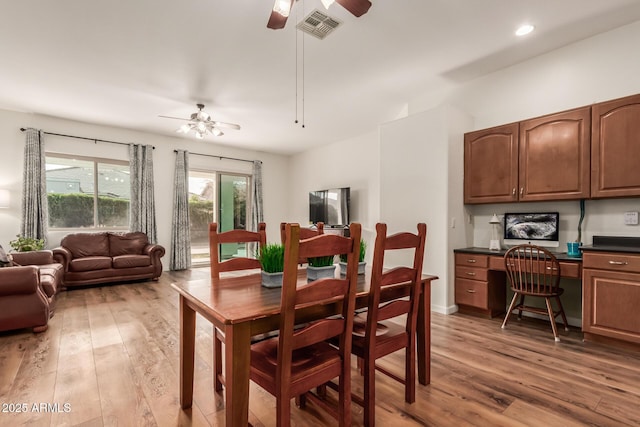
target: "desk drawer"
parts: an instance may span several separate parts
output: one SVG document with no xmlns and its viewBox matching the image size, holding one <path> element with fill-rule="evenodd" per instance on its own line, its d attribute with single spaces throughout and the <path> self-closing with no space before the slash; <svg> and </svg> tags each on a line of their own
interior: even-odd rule
<svg viewBox="0 0 640 427">
<path fill-rule="evenodd" d="M 630 272 L 640 272 L 640 255 L 634 255 L 622 253 L 605 252 L 600 252 L 596 253 L 592 252 L 583 252 L 583 268 Z"/>
<path fill-rule="evenodd" d="M 581 278 L 581 266 L 579 262 L 570 262 L 560 261 L 561 277 L 566 278 Z M 492 270 L 500 270 L 504 271 L 505 267 L 504 258 L 500 257 L 491 257 L 489 264 L 489 268 Z"/>
<path fill-rule="evenodd" d="M 455 283 L 455 300 L 456 304 L 466 305 L 483 309 L 488 309 L 488 283 L 484 282 L 459 278 L 456 278 Z"/>
<path fill-rule="evenodd" d="M 486 268 L 480 268 L 470 267 L 462 265 L 459 265 L 455 267 L 456 277 L 465 279 L 469 279 L 482 281 L 486 281 L 488 276 L 488 272 Z"/>
<path fill-rule="evenodd" d="M 455 253 L 455 261 L 456 265 L 464 265 L 481 268 L 486 268 L 488 265 L 488 255 L 480 255 L 465 253 Z"/>
</svg>

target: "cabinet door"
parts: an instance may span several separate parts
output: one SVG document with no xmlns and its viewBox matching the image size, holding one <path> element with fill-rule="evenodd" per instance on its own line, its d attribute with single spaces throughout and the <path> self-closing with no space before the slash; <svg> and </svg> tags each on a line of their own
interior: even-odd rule
<svg viewBox="0 0 640 427">
<path fill-rule="evenodd" d="M 504 202 L 511 202 L 517 200 L 516 189 L 518 185 L 518 123 L 482 130 L 465 134 L 464 142 L 465 146 L 464 170 L 464 203 L 472 204 Z"/>
<path fill-rule="evenodd" d="M 640 196 L 640 168 L 637 163 L 640 156 L 640 95 L 632 96 L 594 105 L 592 109 L 593 120 L 592 139 L 592 151 L 591 194 L 593 198 L 610 197 Z"/>
<path fill-rule="evenodd" d="M 591 107 L 581 108 L 524 121 L 520 123 L 519 162 L 519 201 L 563 200 L 589 198 L 590 193 L 590 153 Z"/>
<path fill-rule="evenodd" d="M 617 339 L 632 342 L 640 343 L 640 317 L 637 312 L 640 307 L 640 274 L 590 269 L 585 268 L 583 272 L 583 315 L 582 328 L 583 332 Z"/>
</svg>

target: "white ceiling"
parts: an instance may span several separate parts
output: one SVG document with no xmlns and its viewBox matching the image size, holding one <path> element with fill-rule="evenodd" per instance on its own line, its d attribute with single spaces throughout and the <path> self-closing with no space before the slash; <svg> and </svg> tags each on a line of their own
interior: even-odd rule
<svg viewBox="0 0 640 427">
<path fill-rule="evenodd" d="M 200 101 L 215 120 L 241 124 L 242 130 L 227 130 L 222 137 L 207 136 L 205 141 L 277 153 L 291 153 L 370 132 L 379 124 L 397 118 L 416 94 L 456 85 L 567 44 L 640 19 L 640 0 L 374 0 L 368 13 L 357 19 L 336 3 L 327 12 L 344 24 L 322 41 L 309 36 L 297 37 L 298 81 L 296 97 L 296 23 L 314 9 L 323 10 L 320 0 L 301 0 L 296 3 L 285 29 L 276 31 L 265 28 L 274 0 L 55 0 L 0 0 L 0 108 L 171 135 L 181 122 L 157 117 L 161 115 L 187 117 L 196 110 L 195 104 Z M 526 38 L 516 38 L 513 34 L 517 26 L 525 21 L 536 25 L 536 31 Z M 304 44 L 304 102 L 302 98 L 302 48 Z"/>
</svg>

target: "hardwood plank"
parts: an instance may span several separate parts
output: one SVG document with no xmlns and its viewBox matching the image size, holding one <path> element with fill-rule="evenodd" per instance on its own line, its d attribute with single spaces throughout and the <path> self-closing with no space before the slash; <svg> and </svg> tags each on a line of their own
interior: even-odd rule
<svg viewBox="0 0 640 427">
<path fill-rule="evenodd" d="M 115 425 L 224 426 L 225 409 L 224 398 L 213 392 L 212 353 L 212 326 L 206 321 L 197 317 L 194 405 L 188 412 L 179 409 L 179 350 L 178 297 L 168 284 L 182 277 L 207 277 L 207 270 L 194 270 L 189 272 L 166 272 L 157 283 L 153 281 L 73 290 L 59 294 L 56 314 L 44 334 L 34 334 L 28 330 L 0 334 L 0 398 L 1 402 L 70 403 L 71 413 L 52 413 L 0 414 L 0 426 L 32 425 L 43 426 L 77 425 L 92 426 Z M 446 316 L 432 313 L 432 380 L 429 386 L 417 386 L 415 404 L 404 403 L 402 385 L 379 373 L 376 377 L 377 424 L 384 426 L 509 426 L 640 425 L 640 352 L 632 349 L 620 349 L 583 341 L 580 330 L 561 331 L 561 343 L 554 343 L 548 322 L 532 320 L 511 321 L 505 330 L 500 329 L 501 319 L 485 319 L 459 314 Z M 275 426 L 275 399 L 252 382 L 250 387 L 249 422 L 256 426 Z M 292 405 L 291 416 L 293 425 L 304 427 L 334 425 L 336 421 L 310 402 L 304 410 Z M 388 368 L 398 372 L 405 356 L 399 352 L 380 361 Z M 354 391 L 362 392 L 362 380 L 353 363 L 352 382 Z M 362 408 L 352 404 L 353 426 L 362 426 Z"/>
</svg>

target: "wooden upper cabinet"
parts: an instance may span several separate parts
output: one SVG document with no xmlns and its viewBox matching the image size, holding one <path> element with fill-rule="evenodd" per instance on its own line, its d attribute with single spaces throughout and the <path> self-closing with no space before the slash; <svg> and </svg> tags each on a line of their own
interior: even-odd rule
<svg viewBox="0 0 640 427">
<path fill-rule="evenodd" d="M 591 163 L 591 196 L 594 198 L 640 196 L 640 95 L 632 96 L 592 105 L 592 119 L 593 123 L 592 134 Z"/>
<path fill-rule="evenodd" d="M 591 123 L 591 106 L 580 108 L 524 121 L 520 123 L 519 142 L 519 178 L 518 201 L 566 200 L 588 198 L 590 194 L 590 145 Z"/>
<path fill-rule="evenodd" d="M 464 203 L 472 204 L 477 203 L 488 203 L 511 202 L 517 200 L 516 190 L 518 183 L 518 122 L 508 125 L 467 133 L 464 138 Z"/>
</svg>

